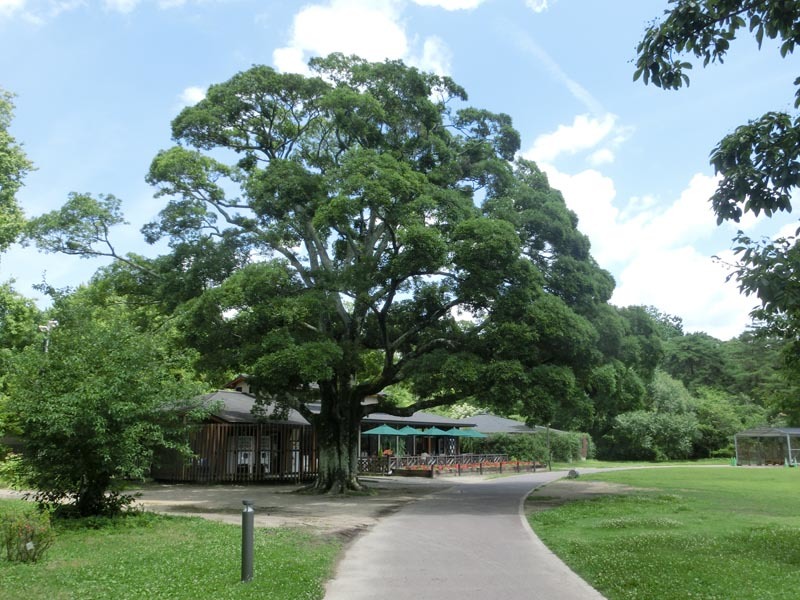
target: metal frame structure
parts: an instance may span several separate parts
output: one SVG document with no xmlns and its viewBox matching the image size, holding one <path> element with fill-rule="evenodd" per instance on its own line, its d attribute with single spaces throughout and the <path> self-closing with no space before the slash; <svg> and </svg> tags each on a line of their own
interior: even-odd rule
<svg viewBox="0 0 800 600">
<path fill-rule="evenodd" d="M 800 428 L 766 427 L 761 427 L 738 432 L 734 437 L 737 465 L 797 465 L 798 455 L 800 455 Z"/>
</svg>

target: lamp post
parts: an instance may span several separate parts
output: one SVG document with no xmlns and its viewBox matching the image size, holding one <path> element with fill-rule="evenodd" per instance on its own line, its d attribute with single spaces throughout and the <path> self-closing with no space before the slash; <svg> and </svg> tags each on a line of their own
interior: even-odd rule
<svg viewBox="0 0 800 600">
<path fill-rule="evenodd" d="M 45 334 L 44 348 L 44 352 L 47 353 L 49 349 L 49 344 L 51 331 L 59 324 L 57 320 L 49 320 L 46 325 L 42 325 L 38 326 L 39 331 Z"/>
<path fill-rule="evenodd" d="M 242 548 L 241 557 L 242 561 L 241 568 L 241 582 L 250 582 L 253 578 L 254 548 L 254 509 L 252 500 L 242 500 L 243 505 L 242 518 Z"/>
<path fill-rule="evenodd" d="M 546 438 L 547 442 L 547 455 L 548 471 L 551 471 L 551 458 L 550 435 L 550 424 L 548 421 L 547 428 L 547 434 Z"/>
</svg>

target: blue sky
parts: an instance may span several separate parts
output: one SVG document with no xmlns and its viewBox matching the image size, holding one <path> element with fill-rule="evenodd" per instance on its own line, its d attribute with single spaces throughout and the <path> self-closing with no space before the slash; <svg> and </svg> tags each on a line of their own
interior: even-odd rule
<svg viewBox="0 0 800 600">
<path fill-rule="evenodd" d="M 170 146 L 169 123 L 182 107 L 202 99 L 205 88 L 257 63 L 301 73 L 308 58 L 338 50 L 372 59 L 399 58 L 424 69 L 450 75 L 469 92 L 471 105 L 509 114 L 522 135 L 522 154 L 537 161 L 580 218 L 580 229 L 589 236 L 596 260 L 614 274 L 618 286 L 612 301 L 618 305 L 649 304 L 683 318 L 686 331 L 704 331 L 726 340 L 744 330 L 754 299 L 740 297 L 734 282 L 725 284 L 726 270 L 710 256 L 728 257 L 735 226 L 717 227 L 707 199 L 716 187 L 707 156 L 717 141 L 735 127 L 770 110 L 791 110 L 797 57 L 781 60 L 773 43 L 758 51 L 752 39 L 738 40 L 724 66 L 694 69 L 691 87 L 672 93 L 632 82 L 634 49 L 647 23 L 667 8 L 664 0 L 322 0 L 309 2 L 237 0 L 0 0 L 0 86 L 17 94 L 12 132 L 36 166 L 18 197 L 29 216 L 60 207 L 69 192 L 111 193 L 121 198 L 129 224 L 115 233 L 119 251 L 154 255 L 159 250 L 145 245 L 138 230 L 164 207 L 143 178 L 156 151 Z M 74 286 L 89 279 L 103 261 L 41 254 L 30 248 L 13 247 L 0 261 L 0 280 L 14 279 L 21 294 L 37 297 L 31 286 L 45 278 L 55 287 Z M 794 230 L 790 216 L 745 221 L 739 226 L 755 237 Z"/>
</svg>

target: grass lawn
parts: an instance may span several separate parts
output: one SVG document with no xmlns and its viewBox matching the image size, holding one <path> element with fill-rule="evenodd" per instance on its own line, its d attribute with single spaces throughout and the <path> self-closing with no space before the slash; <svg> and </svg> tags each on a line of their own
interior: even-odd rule
<svg viewBox="0 0 800 600">
<path fill-rule="evenodd" d="M 621 471 L 582 476 L 576 483 L 586 480 L 599 480 L 643 488 L 635 493 L 574 502 L 549 511 L 533 513 L 528 517 L 532 527 L 548 546 L 572 568 L 609 599 L 683 600 L 689 598 L 755 600 L 799 598 L 800 584 L 800 469 L 770 468 L 676 468 Z"/>
<path fill-rule="evenodd" d="M 580 471 L 587 468 L 614 468 L 621 467 L 628 468 L 636 466 L 680 466 L 717 465 L 721 466 L 730 464 L 731 458 L 714 458 L 712 459 L 703 459 L 695 460 L 659 462 L 637 461 L 603 461 L 592 459 L 576 462 L 567 463 L 565 462 L 552 462 L 552 470 L 576 469 Z"/>
<path fill-rule="evenodd" d="M 341 545 L 338 541 L 290 529 L 256 529 L 254 580 L 245 584 L 240 583 L 241 527 L 208 521 L 197 518 L 156 516 L 148 513 L 116 520 L 77 520 L 71 523 L 56 522 L 57 538 L 42 562 L 34 564 L 8 563 L 0 557 L 0 599 L 45 598 L 49 600 L 68 599 L 223 599 L 254 598 L 279 600 L 316 599 L 323 597 L 323 583 L 329 576 Z M 0 500 L 0 512 L 10 509 L 16 501 Z"/>
</svg>

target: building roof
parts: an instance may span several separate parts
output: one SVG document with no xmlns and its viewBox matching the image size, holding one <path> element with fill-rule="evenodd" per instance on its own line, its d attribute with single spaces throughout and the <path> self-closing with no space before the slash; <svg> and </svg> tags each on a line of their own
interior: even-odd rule
<svg viewBox="0 0 800 600">
<path fill-rule="evenodd" d="M 257 423 L 264 419 L 254 413 L 253 409 L 256 404 L 255 396 L 242 392 L 225 389 L 203 396 L 202 401 L 204 405 L 218 404 L 212 415 L 215 419 L 228 423 Z M 419 411 L 408 417 L 400 417 L 383 413 L 374 413 L 365 417 L 362 421 L 362 425 L 369 426 L 383 424 L 412 426 L 419 427 L 471 427 L 475 425 L 469 420 L 459 420 Z M 303 426 L 308 426 L 309 422 L 295 409 L 289 409 L 277 408 L 275 403 L 270 403 L 265 406 L 264 412 L 269 422 Z M 307 403 L 307 407 L 315 414 L 320 414 L 320 403 Z M 272 418 L 278 410 L 277 418 Z"/>
<path fill-rule="evenodd" d="M 201 397 L 205 405 L 219 404 L 217 408 L 211 414 L 218 419 L 227 423 L 255 423 L 264 420 L 252 412 L 256 402 L 256 398 L 249 394 L 232 390 L 221 390 Z M 269 418 L 276 413 L 276 403 L 270 403 L 265 406 L 264 411 L 265 418 L 271 422 L 276 423 L 304 426 L 308 426 L 309 422 L 297 411 L 293 409 L 281 409 L 278 418 Z"/>
<path fill-rule="evenodd" d="M 362 418 L 362 425 L 376 425 L 383 424 L 418 427 L 431 427 L 435 426 L 444 427 L 473 427 L 472 419 L 459 420 L 421 411 L 418 411 L 407 417 L 396 416 L 385 413 L 373 413 Z M 307 407 L 315 414 L 320 413 L 320 403 L 307 403 Z"/>
<path fill-rule="evenodd" d="M 541 433 L 546 432 L 548 428 L 541 426 L 535 426 L 531 427 L 519 421 L 485 413 L 482 413 L 463 420 L 468 421 L 473 424 L 476 430 L 482 433 L 489 434 L 499 433 L 510 434 L 524 434 Z M 549 431 L 555 433 L 563 433 L 559 430 L 550 428 Z"/>
<path fill-rule="evenodd" d="M 400 417 L 383 413 L 373 413 L 363 418 L 362 424 L 376 424 L 380 423 L 404 425 L 415 427 L 474 427 L 474 423 L 463 420 L 455 419 L 421 411 L 417 411 L 408 417 Z"/>
<path fill-rule="evenodd" d="M 784 437 L 788 436 L 793 437 L 800 437 L 800 428 L 789 428 L 767 427 L 759 427 L 735 433 L 736 437 Z"/>
</svg>

